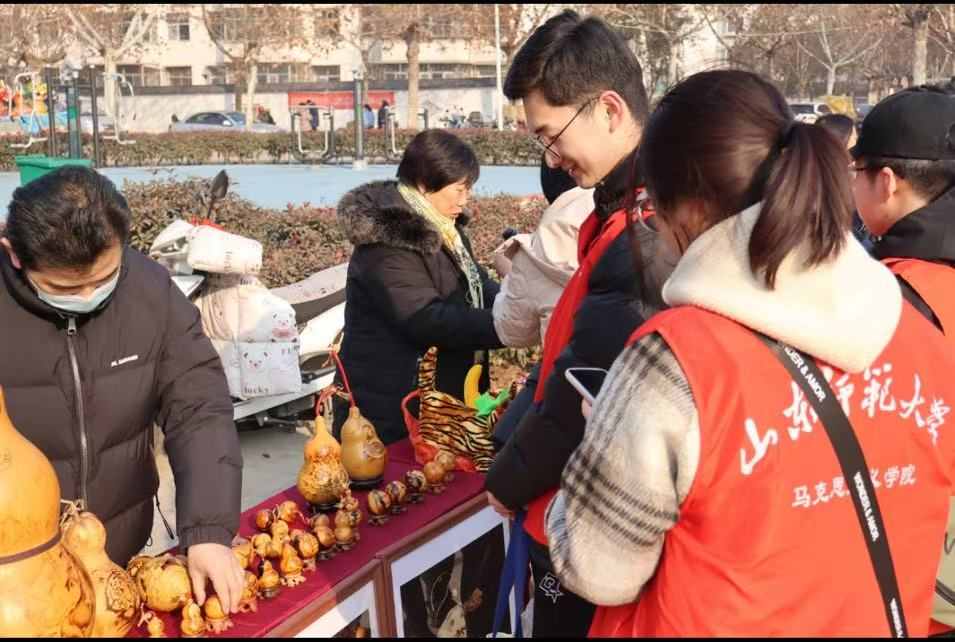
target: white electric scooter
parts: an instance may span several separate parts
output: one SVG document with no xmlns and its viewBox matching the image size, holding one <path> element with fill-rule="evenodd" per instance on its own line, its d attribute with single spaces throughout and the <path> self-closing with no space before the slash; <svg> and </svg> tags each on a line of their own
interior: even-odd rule
<svg viewBox="0 0 955 642">
<path fill-rule="evenodd" d="M 299 360 L 302 382 L 300 391 L 234 401 L 234 418 L 240 428 L 253 421 L 259 428 L 269 425 L 282 426 L 292 433 L 299 424 L 295 417 L 316 407 L 317 394 L 333 382 L 335 368 L 331 356 L 333 346 L 339 342 L 344 325 L 345 289 L 347 263 L 321 271 L 302 281 L 269 291 L 290 304 L 294 308 L 299 335 Z M 202 292 L 206 277 L 204 273 L 194 271 L 187 261 L 188 249 L 188 236 L 177 231 L 177 223 L 173 223 L 161 232 L 154 245 L 152 254 L 171 270 L 173 280 L 188 298 L 194 301 Z M 199 198 L 207 213 L 207 219 L 211 216 L 215 203 L 227 194 L 229 182 L 227 174 L 222 170 L 214 179 L 208 194 L 200 194 Z"/>
</svg>

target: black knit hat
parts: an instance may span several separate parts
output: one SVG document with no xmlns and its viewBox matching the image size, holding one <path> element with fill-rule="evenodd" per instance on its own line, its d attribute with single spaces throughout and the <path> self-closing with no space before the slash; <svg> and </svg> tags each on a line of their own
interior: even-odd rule
<svg viewBox="0 0 955 642">
<path fill-rule="evenodd" d="M 542 155 L 540 180 L 544 195 L 549 204 L 553 203 L 561 194 L 577 186 L 576 181 L 568 174 L 560 168 L 550 168 L 547 164 L 545 156 Z"/>
<path fill-rule="evenodd" d="M 921 86 L 901 91 L 886 98 L 877 104 L 863 120 L 857 144 L 849 151 L 853 157 L 875 157 L 932 160 L 955 160 L 955 97 L 944 88 L 929 86 Z"/>
</svg>

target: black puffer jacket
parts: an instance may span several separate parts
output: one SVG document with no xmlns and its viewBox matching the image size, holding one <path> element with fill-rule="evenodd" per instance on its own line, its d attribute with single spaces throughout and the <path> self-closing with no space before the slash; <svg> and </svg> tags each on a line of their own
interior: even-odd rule
<svg viewBox="0 0 955 642">
<path fill-rule="evenodd" d="M 485 309 L 475 309 L 466 302 L 467 279 L 443 245 L 438 230 L 413 211 L 398 191 L 396 181 L 376 181 L 354 189 L 342 198 L 337 209 L 339 221 L 355 248 L 349 263 L 346 290 L 345 328 L 341 356 L 355 399 L 363 414 L 374 423 L 380 438 L 387 444 L 407 436 L 400 406 L 401 399 L 416 387 L 418 361 L 431 345 L 439 348 L 437 379 L 438 388 L 463 400 L 464 377 L 475 362 L 475 352 L 502 347 L 494 328 L 490 307 L 500 287 L 481 268 Z M 458 229 L 469 252 L 471 248 L 463 229 L 467 221 L 459 216 Z M 345 414 L 339 405 L 335 413 L 335 432 L 339 430 Z M 486 356 L 481 390 L 488 388 Z"/>
<path fill-rule="evenodd" d="M 645 272 L 654 274 L 652 279 L 636 272 L 630 236 L 626 233 L 620 235 L 603 254 L 590 276 L 588 293 L 578 309 L 570 342 L 558 358 L 547 381 L 544 401 L 529 409 L 489 470 L 486 482 L 487 489 L 509 508 L 518 509 L 558 485 L 565 464 L 582 439 L 585 421 L 581 413 L 581 397 L 564 378 L 566 369 L 572 367 L 596 367 L 609 369 L 632 333 L 646 318 L 663 306 L 660 290 L 668 269 L 656 263 L 655 236 L 636 227 Z M 595 212 L 604 220 L 621 207 L 632 182 L 631 171 L 633 160 L 632 156 L 623 160 L 595 190 Z M 646 278 L 648 286 L 641 285 Z"/>
<path fill-rule="evenodd" d="M 39 299 L 4 252 L 0 252 L 0 270 L 4 287 L 0 288 L 0 384 L 4 389 L 10 416 L 18 431 L 42 450 L 53 464 L 65 499 L 81 498 L 84 485 L 88 508 L 106 524 L 108 555 L 122 566 L 145 545 L 153 525 L 153 500 L 159 485 L 152 445 L 152 425 L 157 422 L 165 431 L 165 445 L 175 477 L 177 496 L 177 529 L 181 547 L 207 542 L 229 544 L 239 525 L 242 461 L 232 416 L 233 412 L 223 368 L 208 338 L 203 333 L 198 309 L 181 294 L 164 268 L 133 249 L 125 249 L 119 283 L 109 303 L 94 314 L 76 317 L 73 338 L 68 320 Z M 77 389 L 82 390 L 82 422 L 79 413 Z M 75 354 L 76 381 L 70 347 Z"/>
</svg>

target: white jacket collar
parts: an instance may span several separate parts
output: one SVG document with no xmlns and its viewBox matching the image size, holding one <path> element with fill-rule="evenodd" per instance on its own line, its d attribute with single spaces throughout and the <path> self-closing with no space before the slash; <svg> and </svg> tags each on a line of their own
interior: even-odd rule
<svg viewBox="0 0 955 642">
<path fill-rule="evenodd" d="M 711 228 L 692 243 L 664 286 L 663 298 L 670 305 L 696 305 L 727 317 L 814 356 L 844 371 L 859 372 L 872 364 L 893 337 L 901 314 L 902 296 L 894 275 L 883 265 L 870 257 L 850 233 L 846 247 L 835 259 L 809 269 L 802 268 L 801 251 L 792 252 L 780 265 L 772 291 L 750 271 L 747 245 L 761 209 L 761 202 Z"/>
</svg>

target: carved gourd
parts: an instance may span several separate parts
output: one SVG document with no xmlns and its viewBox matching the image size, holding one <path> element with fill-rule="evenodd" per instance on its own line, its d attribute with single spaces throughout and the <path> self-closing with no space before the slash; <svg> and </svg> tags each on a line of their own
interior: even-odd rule
<svg viewBox="0 0 955 642">
<path fill-rule="evenodd" d="M 349 477 L 341 458 L 342 448 L 326 428 L 322 418 L 317 416 L 315 424 L 315 434 L 306 444 L 304 450 L 304 461 L 297 480 L 297 488 L 304 498 L 314 507 L 327 509 L 337 501 L 349 484 Z"/>
<path fill-rule="evenodd" d="M 92 582 L 96 594 L 93 637 L 124 637 L 138 621 L 141 602 L 140 592 L 130 575 L 122 568 L 110 560 L 105 550 L 107 536 L 105 527 L 93 513 L 83 512 L 69 518 L 63 533 L 64 543 L 70 551 L 84 566 Z"/>
<path fill-rule="evenodd" d="M 60 540 L 60 487 L 53 467 L 41 451 L 16 431 L 7 413 L 2 389 L 0 389 L 0 637 L 89 637 L 94 627 L 95 593 L 90 579 L 80 562 L 69 551 Z"/>
<path fill-rule="evenodd" d="M 361 413 L 356 405 L 350 408 L 348 419 L 342 425 L 342 462 L 355 487 L 372 487 L 378 485 L 382 479 L 388 459 L 388 453 L 383 443 L 378 437 L 374 427 Z"/>
</svg>

